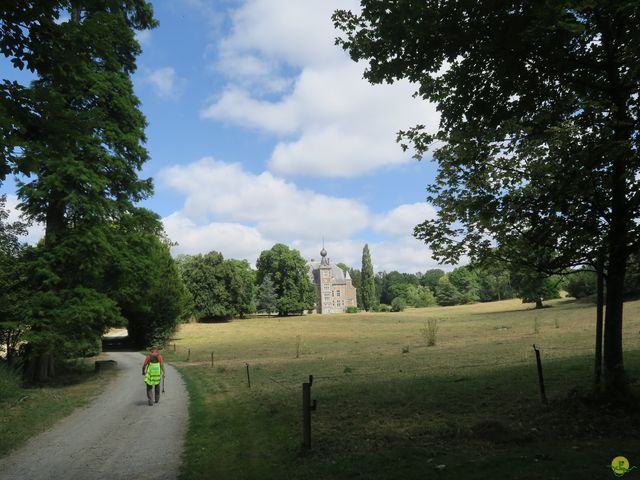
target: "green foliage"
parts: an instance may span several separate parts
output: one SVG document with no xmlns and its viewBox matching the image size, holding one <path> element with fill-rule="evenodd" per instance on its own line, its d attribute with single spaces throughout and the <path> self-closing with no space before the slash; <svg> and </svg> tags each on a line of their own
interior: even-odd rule
<svg viewBox="0 0 640 480">
<path fill-rule="evenodd" d="M 417 275 L 408 273 L 402 273 L 395 271 L 393 271 L 388 273 L 384 272 L 379 275 L 380 281 L 380 301 L 384 303 L 390 303 L 392 299 L 399 295 L 403 295 L 407 299 L 406 291 L 409 286 L 420 286 L 420 279 Z"/>
<path fill-rule="evenodd" d="M 397 297 L 392 300 L 391 305 L 391 311 L 396 312 L 402 312 L 406 308 L 407 304 L 406 300 L 402 297 Z"/>
<path fill-rule="evenodd" d="M 341 262 L 337 264 L 337 267 L 341 269 L 345 274 L 350 270 L 348 266 L 345 264 Z"/>
<path fill-rule="evenodd" d="M 427 271 L 421 276 L 420 281 L 421 285 L 428 287 L 434 293 L 438 284 L 438 280 L 445 275 L 444 271 L 440 269 L 432 269 Z"/>
<path fill-rule="evenodd" d="M 537 308 L 542 308 L 544 300 L 556 299 L 560 297 L 559 286 L 560 279 L 556 276 L 552 277 L 544 276 L 534 272 L 524 270 L 513 272 L 511 276 L 513 286 L 517 293 L 524 303 L 535 303 Z"/>
<path fill-rule="evenodd" d="M 51 354 L 54 344 L 57 355 L 64 357 L 84 356 L 95 349 L 95 342 L 110 326 L 124 326 L 124 319 L 121 315 L 117 303 L 106 295 L 89 288 L 78 287 L 70 289 L 35 291 L 30 297 L 29 320 L 30 328 L 25 335 L 30 347 L 31 352 L 40 354 L 44 353 Z"/>
<path fill-rule="evenodd" d="M 274 284 L 270 277 L 267 273 L 257 288 L 256 297 L 257 310 L 260 312 L 264 312 L 269 315 L 276 311 L 277 301 L 277 296 Z"/>
<path fill-rule="evenodd" d="M 569 295 L 577 299 L 587 297 L 596 294 L 597 275 L 594 271 L 581 270 L 574 273 L 569 274 L 565 288 Z"/>
<path fill-rule="evenodd" d="M 511 285 L 510 273 L 507 269 L 497 266 L 489 266 L 485 267 L 476 267 L 474 269 L 478 277 L 478 294 L 480 301 L 485 302 L 509 299 L 514 297 L 515 293 Z"/>
<path fill-rule="evenodd" d="M 197 320 L 212 321 L 228 320 L 233 317 L 255 312 L 254 294 L 255 286 L 255 276 L 246 260 L 224 260 L 221 253 L 213 251 L 204 255 L 182 256 L 178 260 L 181 276 L 193 302 L 193 313 Z"/>
<path fill-rule="evenodd" d="M 0 361 L 0 404 L 9 400 L 17 398 L 22 392 L 20 375 L 15 369 L 10 367 L 6 362 Z"/>
<path fill-rule="evenodd" d="M 362 300 L 362 307 L 367 311 L 372 310 L 374 305 L 378 303 L 376 293 L 375 287 L 373 267 L 369 250 L 368 243 L 363 248 L 362 259 L 361 278 Z"/>
<path fill-rule="evenodd" d="M 134 228 L 122 221 L 118 228 L 111 230 L 112 243 L 115 247 L 116 256 L 111 266 L 109 290 L 110 296 L 116 300 L 127 323 L 129 335 L 134 344 L 140 347 L 145 347 L 153 344 L 162 345 L 167 341 L 175 329 L 178 322 L 189 313 L 189 297 L 181 277 L 176 263 L 171 256 L 168 241 L 154 232 L 142 227 Z"/>
<path fill-rule="evenodd" d="M 479 299 L 479 283 L 477 273 L 466 266 L 456 268 L 448 274 L 449 282 L 456 288 L 460 295 L 459 303 L 463 304 L 476 303 Z"/>
<path fill-rule="evenodd" d="M 24 305 L 30 356 L 27 370 L 41 381 L 54 374 L 55 356 L 83 355 L 94 351 L 100 335 L 110 326 L 125 324 L 120 304 L 123 298 L 131 297 L 131 291 L 116 292 L 114 277 L 123 278 L 121 256 L 128 256 L 129 239 L 121 241 L 120 223 L 129 223 L 128 216 L 136 216 L 134 204 L 152 193 L 151 181 L 138 178 L 137 173 L 149 156 L 143 145 L 146 122 L 133 91 L 131 78 L 140 49 L 134 31 L 155 27 L 151 5 L 143 0 L 109 3 L 79 0 L 54 2 L 18 2 L 0 7 L 0 51 L 19 69 L 27 68 L 37 77 L 29 86 L 7 81 L 0 82 L 0 138 L 0 180 L 9 165 L 18 178 L 18 195 L 28 219 L 44 222 L 45 240 L 25 253 L 24 263 L 29 293 Z M 156 293 L 147 299 L 169 315 L 173 313 Z M 144 273 L 135 270 L 139 262 L 130 267 L 132 275 Z M 143 301 L 141 308 L 154 309 Z"/>
<path fill-rule="evenodd" d="M 417 86 L 416 95 L 435 104 L 441 116 L 438 132 L 428 132 L 423 124 L 398 133 L 403 149 L 413 147 L 416 159 L 424 156 L 435 141 L 439 143 L 432 156 L 438 166 L 437 178 L 428 188 L 428 201 L 436 207 L 437 216 L 418 225 L 413 233 L 428 244 L 437 259 L 455 264 L 465 255 L 474 263 L 498 256 L 515 267 L 547 276 L 581 265 L 605 266 L 607 287 L 604 357 L 607 391 L 625 394 L 627 387 L 622 348 L 622 318 L 627 258 L 640 250 L 640 231 L 636 221 L 640 216 L 638 140 L 639 123 L 637 86 L 640 82 L 640 70 L 636 68 L 640 42 L 637 26 L 640 6 L 636 1 L 606 2 L 580 1 L 539 3 L 528 1 L 498 7 L 490 2 L 414 2 L 388 2 L 384 0 L 363 0 L 357 13 L 341 10 L 334 12 L 334 23 L 345 35 L 336 41 L 357 61 L 369 62 L 364 77 L 374 84 L 408 80 Z"/>
<path fill-rule="evenodd" d="M 438 281 L 436 292 L 436 297 L 438 305 L 445 306 L 449 306 L 458 304 L 462 302 L 462 297 L 460 293 L 454 285 L 450 281 L 447 275 L 441 277 Z"/>
<path fill-rule="evenodd" d="M 22 222 L 7 223 L 8 213 L 5 207 L 6 203 L 6 195 L 0 195 L 0 343 L 4 348 L 7 360 L 12 364 L 16 358 L 18 343 L 28 327 L 25 323 L 27 289 L 23 262 L 21 256 L 24 247 L 19 243 L 19 236 L 24 234 L 26 225 Z"/>
<path fill-rule="evenodd" d="M 345 310 L 345 313 L 349 313 L 350 314 L 354 313 L 358 313 L 358 309 L 356 306 L 350 305 L 352 306 L 347 306 Z"/>
<path fill-rule="evenodd" d="M 315 304 L 315 288 L 308 276 L 308 268 L 305 261 L 297 250 L 292 249 L 282 244 L 276 244 L 271 249 L 261 252 L 256 264 L 257 268 L 257 280 L 260 284 L 268 274 L 272 278 L 277 296 L 276 308 L 280 315 L 288 315 L 294 313 L 302 313 L 313 308 Z"/>
<path fill-rule="evenodd" d="M 352 280 L 352 284 L 356 289 L 356 296 L 357 306 L 359 309 L 363 309 L 362 298 L 362 281 L 361 274 L 360 270 L 354 269 L 349 269 L 349 274 Z"/>
</svg>

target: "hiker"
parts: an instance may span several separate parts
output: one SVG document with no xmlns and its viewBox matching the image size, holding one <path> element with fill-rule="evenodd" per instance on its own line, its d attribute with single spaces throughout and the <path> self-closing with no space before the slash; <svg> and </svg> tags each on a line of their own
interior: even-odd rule
<svg viewBox="0 0 640 480">
<path fill-rule="evenodd" d="M 145 377 L 144 382 L 145 380 L 148 402 L 149 407 L 153 405 L 153 399 L 152 390 L 155 389 L 155 403 L 158 403 L 160 398 L 160 387 L 161 375 L 163 379 L 165 374 L 163 359 L 162 356 L 158 353 L 157 349 L 153 347 L 151 354 L 146 356 L 142 369 L 142 373 Z"/>
</svg>

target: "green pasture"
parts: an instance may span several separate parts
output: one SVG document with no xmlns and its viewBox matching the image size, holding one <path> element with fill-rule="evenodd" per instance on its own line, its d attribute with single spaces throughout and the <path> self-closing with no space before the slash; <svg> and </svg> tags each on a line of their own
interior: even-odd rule
<svg viewBox="0 0 640 480">
<path fill-rule="evenodd" d="M 277 318 L 259 317 L 220 324 L 184 324 L 165 351 L 166 358 L 181 370 L 190 391 L 190 423 L 182 479 L 395 479 L 399 478 L 486 479 L 615 479 L 609 465 L 614 456 L 623 455 L 640 468 L 640 415 L 635 409 L 593 404 L 588 397 L 592 380 L 595 306 L 566 299 L 548 303 L 550 307 L 538 311 L 515 300 L 494 303 L 410 310 L 400 313 L 368 313 Z M 640 301 L 625 304 L 625 361 L 634 392 L 640 390 L 635 378 L 640 370 Z M 312 451 L 301 451 L 301 384 L 314 374 L 312 396 L 319 404 L 313 415 Z M 549 407 L 540 402 L 533 343 L 541 348 Z M 428 347 L 424 329 L 428 320 L 438 318 L 437 345 Z M 640 470 L 628 473 L 627 478 L 640 477 Z M 246 380 L 248 364 L 252 388 Z"/>
</svg>

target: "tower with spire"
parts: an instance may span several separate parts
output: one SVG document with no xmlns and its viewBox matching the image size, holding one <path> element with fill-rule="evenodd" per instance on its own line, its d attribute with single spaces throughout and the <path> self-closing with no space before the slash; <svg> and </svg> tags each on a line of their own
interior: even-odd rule
<svg viewBox="0 0 640 480">
<path fill-rule="evenodd" d="M 337 313 L 344 313 L 347 306 L 356 306 L 356 290 L 353 286 L 350 276 L 336 265 L 332 264 L 324 247 L 324 238 L 323 240 L 323 246 L 320 252 L 321 260 L 318 262 L 312 260 L 308 262 L 310 278 L 316 287 L 316 312 L 324 314 Z"/>
</svg>

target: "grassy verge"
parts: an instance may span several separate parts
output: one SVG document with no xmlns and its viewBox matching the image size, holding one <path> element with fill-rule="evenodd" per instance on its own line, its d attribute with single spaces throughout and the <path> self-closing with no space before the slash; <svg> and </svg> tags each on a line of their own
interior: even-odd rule
<svg viewBox="0 0 640 480">
<path fill-rule="evenodd" d="M 0 433 L 0 456 L 4 456 L 10 451 L 23 445 L 28 439 L 37 434 L 47 430 L 50 426 L 71 413 L 77 408 L 84 405 L 101 392 L 113 376 L 112 372 L 93 374 L 93 362 L 88 359 L 86 363 L 77 364 L 67 373 L 60 376 L 55 385 L 36 388 L 21 388 L 19 375 L 0 364 Z"/>
<path fill-rule="evenodd" d="M 403 313 L 313 316 L 284 319 L 253 319 L 213 325 L 185 325 L 165 355 L 183 372 L 191 395 L 190 422 L 183 479 L 211 478 L 228 479 L 312 478 L 321 479 L 463 478 L 552 479 L 615 478 L 607 466 L 615 456 L 623 455 L 640 467 L 640 415 L 637 409 L 623 410 L 589 404 L 588 397 L 591 382 L 594 309 L 588 305 L 560 300 L 551 308 L 538 312 L 514 302 L 447 308 L 411 310 Z M 626 369 L 633 378 L 640 370 L 640 301 L 626 304 L 625 335 Z M 301 453 L 301 384 L 311 373 L 315 376 L 311 397 L 318 401 L 318 410 L 313 413 L 313 451 Z M 532 343 L 541 346 L 550 406 L 541 405 Z M 423 332 L 426 319 L 439 318 L 436 346 L 427 347 Z M 251 390 L 247 385 L 246 364 L 250 364 Z M 634 381 L 631 388 L 640 396 L 640 385 Z M 299 342 L 301 354 L 296 358 Z"/>
</svg>

